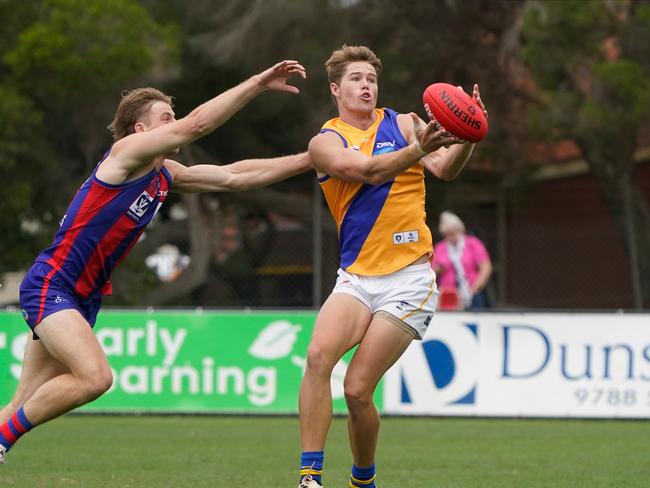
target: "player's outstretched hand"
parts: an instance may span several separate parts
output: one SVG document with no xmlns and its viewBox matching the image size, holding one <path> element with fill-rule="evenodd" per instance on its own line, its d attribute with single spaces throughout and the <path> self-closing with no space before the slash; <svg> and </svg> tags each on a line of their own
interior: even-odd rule
<svg viewBox="0 0 650 488">
<path fill-rule="evenodd" d="M 292 60 L 286 60 L 276 64 L 268 69 L 257 75 L 258 82 L 264 89 L 280 91 L 284 91 L 297 94 L 299 90 L 297 87 L 287 84 L 288 79 L 296 75 L 306 79 L 306 70 L 298 61 Z"/>
<path fill-rule="evenodd" d="M 453 135 L 448 132 L 435 120 L 433 120 L 424 126 L 421 120 L 417 114 L 411 113 L 414 124 L 414 134 L 421 148 L 427 153 L 435 151 L 441 147 L 456 144 L 467 142 L 462 139 Z"/>
</svg>

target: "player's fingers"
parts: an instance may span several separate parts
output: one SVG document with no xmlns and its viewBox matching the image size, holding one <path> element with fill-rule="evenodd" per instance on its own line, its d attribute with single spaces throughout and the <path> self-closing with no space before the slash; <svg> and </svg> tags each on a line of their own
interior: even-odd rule
<svg viewBox="0 0 650 488">
<path fill-rule="evenodd" d="M 488 113 L 486 108 L 479 95 L 475 100 L 483 112 L 486 118 L 488 117 Z"/>
<path fill-rule="evenodd" d="M 288 92 L 290 93 L 297 94 L 301 91 L 298 88 L 292 85 L 291 85 L 286 84 L 282 86 L 282 91 Z"/>
<path fill-rule="evenodd" d="M 295 60 L 284 60 L 280 62 L 273 66 L 273 71 L 277 72 L 281 72 L 286 71 L 290 68 L 297 65 L 299 66 L 299 62 Z"/>
<path fill-rule="evenodd" d="M 455 136 L 451 136 L 446 138 L 442 140 L 443 145 L 446 146 L 460 144 L 467 142 Z"/>
<path fill-rule="evenodd" d="M 444 130 L 438 128 L 434 122 L 430 122 L 421 133 L 423 137 L 429 139 L 427 140 L 432 140 L 436 139 L 440 137 Z"/>
<path fill-rule="evenodd" d="M 296 64 L 297 65 L 288 66 L 286 70 L 288 73 L 293 75 L 296 74 L 300 75 L 302 78 L 306 78 L 306 70 L 302 65 Z"/>
<path fill-rule="evenodd" d="M 464 90 L 462 86 L 458 85 L 457 88 L 458 89 L 462 92 L 464 92 Z"/>
<path fill-rule="evenodd" d="M 299 61 L 295 60 L 284 60 L 277 64 L 280 65 L 285 66 L 290 65 L 294 65 L 299 64 Z"/>
<path fill-rule="evenodd" d="M 286 61 L 281 61 L 275 64 L 271 69 L 274 71 L 279 71 L 283 69 L 286 65 L 287 61 L 285 60 Z"/>
<path fill-rule="evenodd" d="M 445 135 L 445 130 L 440 130 L 428 135 L 427 140 L 427 141 L 432 142 L 439 144 L 443 142 L 445 138 L 444 133 Z"/>
</svg>

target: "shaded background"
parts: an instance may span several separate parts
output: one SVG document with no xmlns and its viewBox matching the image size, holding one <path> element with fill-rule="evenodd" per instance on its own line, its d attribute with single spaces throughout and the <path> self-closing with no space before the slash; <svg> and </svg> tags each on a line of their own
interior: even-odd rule
<svg viewBox="0 0 650 488">
<path fill-rule="evenodd" d="M 297 82 L 301 95 L 264 93 L 211 135 L 184 149 L 181 162 L 222 164 L 250 157 L 269 157 L 303 151 L 326 119 L 336 116 L 323 66 L 331 51 L 345 43 L 369 45 L 383 61 L 379 103 L 402 112 L 415 111 L 424 116 L 420 95 L 429 83 L 443 81 L 463 86 L 467 92 L 477 81 L 490 114 L 490 131 L 457 181 L 443 182 L 427 177 L 427 216 L 437 241 L 437 215 L 450 209 L 462 217 L 469 231 L 485 241 L 496 268 L 488 291 L 499 308 L 590 309 L 650 309 L 650 3 L 638 1 L 380 0 L 194 0 L 60 0 L 32 1 L 0 0 L 0 171 L 4 178 L 0 203 L 0 304 L 16 304 L 16 285 L 36 254 L 49 243 L 69 201 L 112 141 L 107 128 L 123 90 L 149 84 L 174 95 L 177 115 L 182 116 L 197 105 L 284 58 L 299 59 L 308 69 L 308 79 Z M 262 190 L 237 194 L 173 195 L 132 255 L 113 275 L 115 295 L 105 300 L 107 306 L 317 307 L 333 286 L 338 262 L 336 231 L 311 172 Z"/>
</svg>

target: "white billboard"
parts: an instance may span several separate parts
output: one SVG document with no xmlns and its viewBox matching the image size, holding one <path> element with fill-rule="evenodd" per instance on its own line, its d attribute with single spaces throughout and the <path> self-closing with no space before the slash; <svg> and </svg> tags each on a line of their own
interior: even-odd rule
<svg viewBox="0 0 650 488">
<path fill-rule="evenodd" d="M 593 314 L 437 313 L 422 341 L 414 341 L 402 357 L 386 374 L 384 386 L 384 413 L 395 414 L 470 416 L 649 418 L 650 418 L 650 314 Z"/>
</svg>

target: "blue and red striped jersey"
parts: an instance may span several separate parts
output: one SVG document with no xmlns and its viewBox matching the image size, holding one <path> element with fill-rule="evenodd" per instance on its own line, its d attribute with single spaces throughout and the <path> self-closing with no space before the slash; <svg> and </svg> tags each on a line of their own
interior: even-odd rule
<svg viewBox="0 0 650 488">
<path fill-rule="evenodd" d="M 115 266 L 128 255 L 167 197 L 172 181 L 171 175 L 164 167 L 159 171 L 155 169 L 140 178 L 117 185 L 106 184 L 97 178 L 96 172 L 100 162 L 91 175 L 80 188 L 70 204 L 51 245 L 36 258 L 35 262 L 45 262 L 53 267 L 48 278 L 56 274 L 78 295 L 84 298 L 101 293 L 110 294 L 110 276 Z"/>
</svg>

